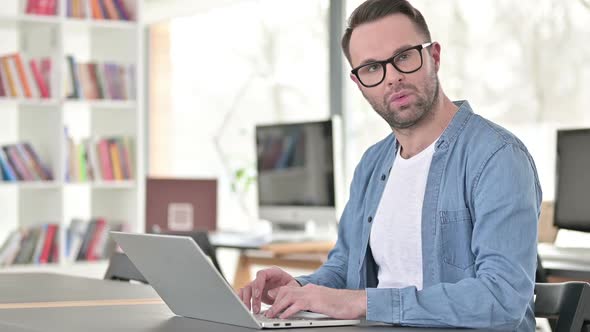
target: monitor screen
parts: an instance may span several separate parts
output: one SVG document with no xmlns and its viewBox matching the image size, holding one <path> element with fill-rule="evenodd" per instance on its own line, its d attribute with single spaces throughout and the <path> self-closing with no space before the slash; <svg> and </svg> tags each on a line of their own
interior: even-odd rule
<svg viewBox="0 0 590 332">
<path fill-rule="evenodd" d="M 556 188 L 554 224 L 560 228 L 581 231 L 590 232 L 590 129 L 584 129 L 580 130 L 558 130 L 557 141 Z"/>
<path fill-rule="evenodd" d="M 258 174 L 257 178 L 259 205 L 264 206 L 321 207 L 334 207 L 335 203 L 332 120 L 327 121 L 261 126 L 256 127 L 257 168 Z"/>
</svg>

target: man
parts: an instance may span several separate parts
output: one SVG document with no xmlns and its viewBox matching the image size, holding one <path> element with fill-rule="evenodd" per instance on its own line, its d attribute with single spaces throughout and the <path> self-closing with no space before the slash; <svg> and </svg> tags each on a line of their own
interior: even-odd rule
<svg viewBox="0 0 590 332">
<path fill-rule="evenodd" d="M 441 62 L 441 44 L 432 41 L 426 22 L 419 11 L 403 0 L 368 0 L 352 13 L 342 43 L 343 50 L 353 68 L 350 76 L 373 108 L 392 128 L 393 133 L 367 150 L 355 171 L 349 199 L 340 221 L 338 240 L 326 263 L 313 274 L 295 279 L 278 268 L 262 270 L 250 284 L 240 290 L 240 296 L 247 306 L 257 313 L 262 302 L 272 304 L 266 316 L 286 318 L 301 310 L 309 310 L 342 319 L 363 318 L 372 321 L 414 326 L 446 326 L 526 331 L 534 331 L 533 297 L 536 256 L 537 222 L 540 210 L 541 192 L 533 160 L 522 143 L 508 131 L 473 113 L 467 101 L 451 102 L 440 86 L 437 75 Z"/>
</svg>

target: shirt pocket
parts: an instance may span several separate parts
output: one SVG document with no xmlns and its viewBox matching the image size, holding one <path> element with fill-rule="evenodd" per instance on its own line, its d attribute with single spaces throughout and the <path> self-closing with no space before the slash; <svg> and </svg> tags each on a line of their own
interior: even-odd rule
<svg viewBox="0 0 590 332">
<path fill-rule="evenodd" d="M 442 247 L 443 253 L 442 253 L 444 262 L 448 264 L 464 270 L 474 265 L 474 256 L 471 250 L 472 234 L 473 229 L 471 217 L 468 209 L 448 211 L 440 211 L 441 229 Z"/>
</svg>

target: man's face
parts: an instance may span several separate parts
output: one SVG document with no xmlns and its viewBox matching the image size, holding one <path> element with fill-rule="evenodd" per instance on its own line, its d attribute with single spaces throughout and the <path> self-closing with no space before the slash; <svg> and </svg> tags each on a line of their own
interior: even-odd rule
<svg viewBox="0 0 590 332">
<path fill-rule="evenodd" d="M 362 86 L 355 75 L 350 75 L 365 97 L 378 114 L 386 120 L 391 128 L 397 129 L 410 128 L 430 113 L 438 97 L 439 86 L 437 74 L 440 56 L 440 46 L 436 43 L 426 49 L 422 49 L 423 64 L 419 71 L 408 74 L 401 73 L 391 65 L 387 63 L 385 79 L 382 83 L 374 87 L 369 88 Z M 349 46 L 351 61 L 353 68 L 365 63 L 369 60 L 385 60 L 406 49 L 427 42 L 424 36 L 420 34 L 409 18 L 401 14 L 393 14 L 377 21 L 360 25 L 353 30 Z"/>
</svg>

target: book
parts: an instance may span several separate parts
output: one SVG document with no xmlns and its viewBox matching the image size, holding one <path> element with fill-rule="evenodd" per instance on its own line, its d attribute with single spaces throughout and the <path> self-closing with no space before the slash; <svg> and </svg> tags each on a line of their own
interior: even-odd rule
<svg viewBox="0 0 590 332">
<path fill-rule="evenodd" d="M 85 260 L 86 256 L 87 256 L 88 248 L 92 239 L 93 236 L 96 229 L 96 225 L 97 221 L 98 220 L 94 219 L 89 222 L 81 244 L 80 248 L 77 254 L 76 260 L 79 261 Z"/>
<path fill-rule="evenodd" d="M 36 169 L 41 175 L 42 180 L 53 180 L 53 176 L 52 172 L 49 167 L 42 162 L 39 156 L 33 148 L 31 144 L 27 142 L 22 143 L 22 144 L 25 150 L 27 151 L 31 158 Z"/>
<path fill-rule="evenodd" d="M 127 21 L 131 20 L 129 12 L 126 7 L 122 0 L 113 0 L 115 6 L 120 18 Z"/>
<path fill-rule="evenodd" d="M 19 180 L 31 181 L 35 179 L 26 166 L 25 162 L 21 158 L 19 154 L 14 145 L 4 146 L 2 148 L 8 157 L 9 161 L 15 170 L 18 176 Z"/>
<path fill-rule="evenodd" d="M 120 20 L 119 13 L 118 13 L 114 3 L 113 0 L 103 0 L 104 6 L 105 7 L 108 14 L 108 18 L 112 20 Z"/>
<path fill-rule="evenodd" d="M 22 240 L 21 241 L 21 246 L 19 251 L 14 261 L 15 264 L 26 264 L 31 263 L 35 248 L 38 239 L 39 233 L 39 227 L 33 227 L 33 228 L 26 230 Z"/>
<path fill-rule="evenodd" d="M 98 156 L 97 145 L 97 141 L 96 137 L 90 137 L 87 142 L 87 150 L 86 150 L 88 157 L 88 165 L 89 171 L 91 168 L 92 176 L 92 180 L 99 180 L 104 179 L 102 175 Z"/>
<path fill-rule="evenodd" d="M 51 77 L 52 61 L 51 57 L 40 58 L 41 64 L 41 74 L 46 85 L 48 90 L 48 96 L 51 97 L 52 93 L 52 84 Z"/>
<path fill-rule="evenodd" d="M 58 226 L 55 224 L 47 224 L 46 227 L 46 231 L 44 235 L 45 237 L 42 248 L 41 253 L 39 257 L 39 263 L 42 264 L 48 263 L 51 252 L 51 250 L 57 229 Z"/>
<path fill-rule="evenodd" d="M 53 244 L 50 250 L 50 254 L 48 260 L 49 263 L 55 263 L 59 262 L 60 244 L 60 227 L 58 224 L 57 227 L 56 231 L 54 235 Z"/>
<path fill-rule="evenodd" d="M 71 222 L 67 232 L 66 257 L 68 257 L 68 261 L 72 262 L 76 260 L 78 256 L 86 233 L 88 226 L 88 222 L 84 220 L 80 219 L 73 219 Z"/>
<path fill-rule="evenodd" d="M 104 19 L 104 16 L 100 7 L 99 0 L 89 0 L 91 10 L 91 14 L 93 19 Z"/>
<path fill-rule="evenodd" d="M 28 14 L 35 14 L 38 12 L 39 2 L 42 0 L 28 0 L 27 3 L 25 12 Z"/>
<path fill-rule="evenodd" d="M 111 160 L 111 165 L 113 172 L 113 179 L 119 181 L 124 179 L 121 164 L 121 160 L 119 150 L 115 139 L 109 139 L 108 142 L 109 149 Z"/>
<path fill-rule="evenodd" d="M 88 180 L 87 174 L 86 155 L 85 145 L 82 143 L 76 145 L 77 167 L 79 171 L 78 174 L 78 180 L 83 182 Z"/>
<path fill-rule="evenodd" d="M 14 60 L 17 73 L 20 80 L 21 87 L 23 92 L 23 96 L 28 98 L 32 98 L 33 96 L 32 90 L 30 85 L 28 76 L 25 71 L 25 66 L 22 57 L 19 53 L 12 54 L 12 59 Z"/>
<path fill-rule="evenodd" d="M 104 19 L 109 19 L 108 12 L 106 8 L 105 1 L 106 0 L 97 0 L 102 13 Z"/>
<path fill-rule="evenodd" d="M 78 73 L 78 67 L 76 61 L 73 56 L 69 55 L 65 57 L 68 63 L 69 71 L 69 77 L 71 84 L 71 94 L 67 95 L 66 94 L 66 98 L 75 99 L 82 97 L 79 78 Z"/>
<path fill-rule="evenodd" d="M 40 226 L 40 230 L 36 245 L 35 246 L 35 250 L 31 260 L 31 263 L 35 264 L 39 264 L 41 255 L 43 250 L 45 240 L 47 229 L 48 224 L 43 224 L 45 225 Z"/>
<path fill-rule="evenodd" d="M 5 86 L 4 80 L 3 78 L 4 74 L 0 71 L 0 97 L 5 97 L 7 92 Z"/>
<path fill-rule="evenodd" d="M 7 81 L 8 91 L 8 95 L 11 97 L 18 97 L 15 79 L 16 79 L 10 65 L 9 58 L 5 56 L 4 56 L 0 58 L 0 59 L 5 77 Z"/>
<path fill-rule="evenodd" d="M 22 235 L 22 230 L 18 229 L 18 230 L 13 231 L 7 240 L 0 252 L 0 265 L 11 265 L 15 260 L 21 245 Z"/>
<path fill-rule="evenodd" d="M 24 166 L 27 170 L 30 175 L 30 180 L 41 180 L 42 178 L 42 174 L 37 172 L 34 166 L 34 164 L 32 160 L 22 144 L 16 144 L 12 146 L 12 149 L 14 149 L 18 155 L 19 159 L 22 161 Z"/>
<path fill-rule="evenodd" d="M 29 60 L 29 64 L 34 80 L 38 87 L 41 98 L 50 98 L 49 89 L 49 88 L 45 80 L 41 71 L 40 67 L 34 59 L 30 59 L 32 60 Z"/>
<path fill-rule="evenodd" d="M 104 218 L 97 218 L 96 220 L 95 227 L 91 236 L 90 239 L 85 257 L 87 261 L 94 261 L 100 258 L 96 253 L 101 250 L 97 247 L 100 238 L 106 227 L 106 222 Z"/>
<path fill-rule="evenodd" d="M 108 139 L 101 139 L 98 144 L 98 153 L 101 165 L 101 172 L 103 180 L 112 180 L 114 179 L 109 147 Z"/>
<path fill-rule="evenodd" d="M 7 63 L 9 67 L 13 78 L 15 90 L 16 92 L 16 97 L 24 97 L 25 93 L 24 88 L 21 81 L 19 77 L 16 61 L 13 56 L 7 56 L 6 59 L 7 59 Z"/>
<path fill-rule="evenodd" d="M 9 162 L 4 150 L 0 148 L 0 166 L 2 173 L 2 178 L 7 181 L 18 181 L 18 177 L 15 172 L 12 166 Z"/>
</svg>

